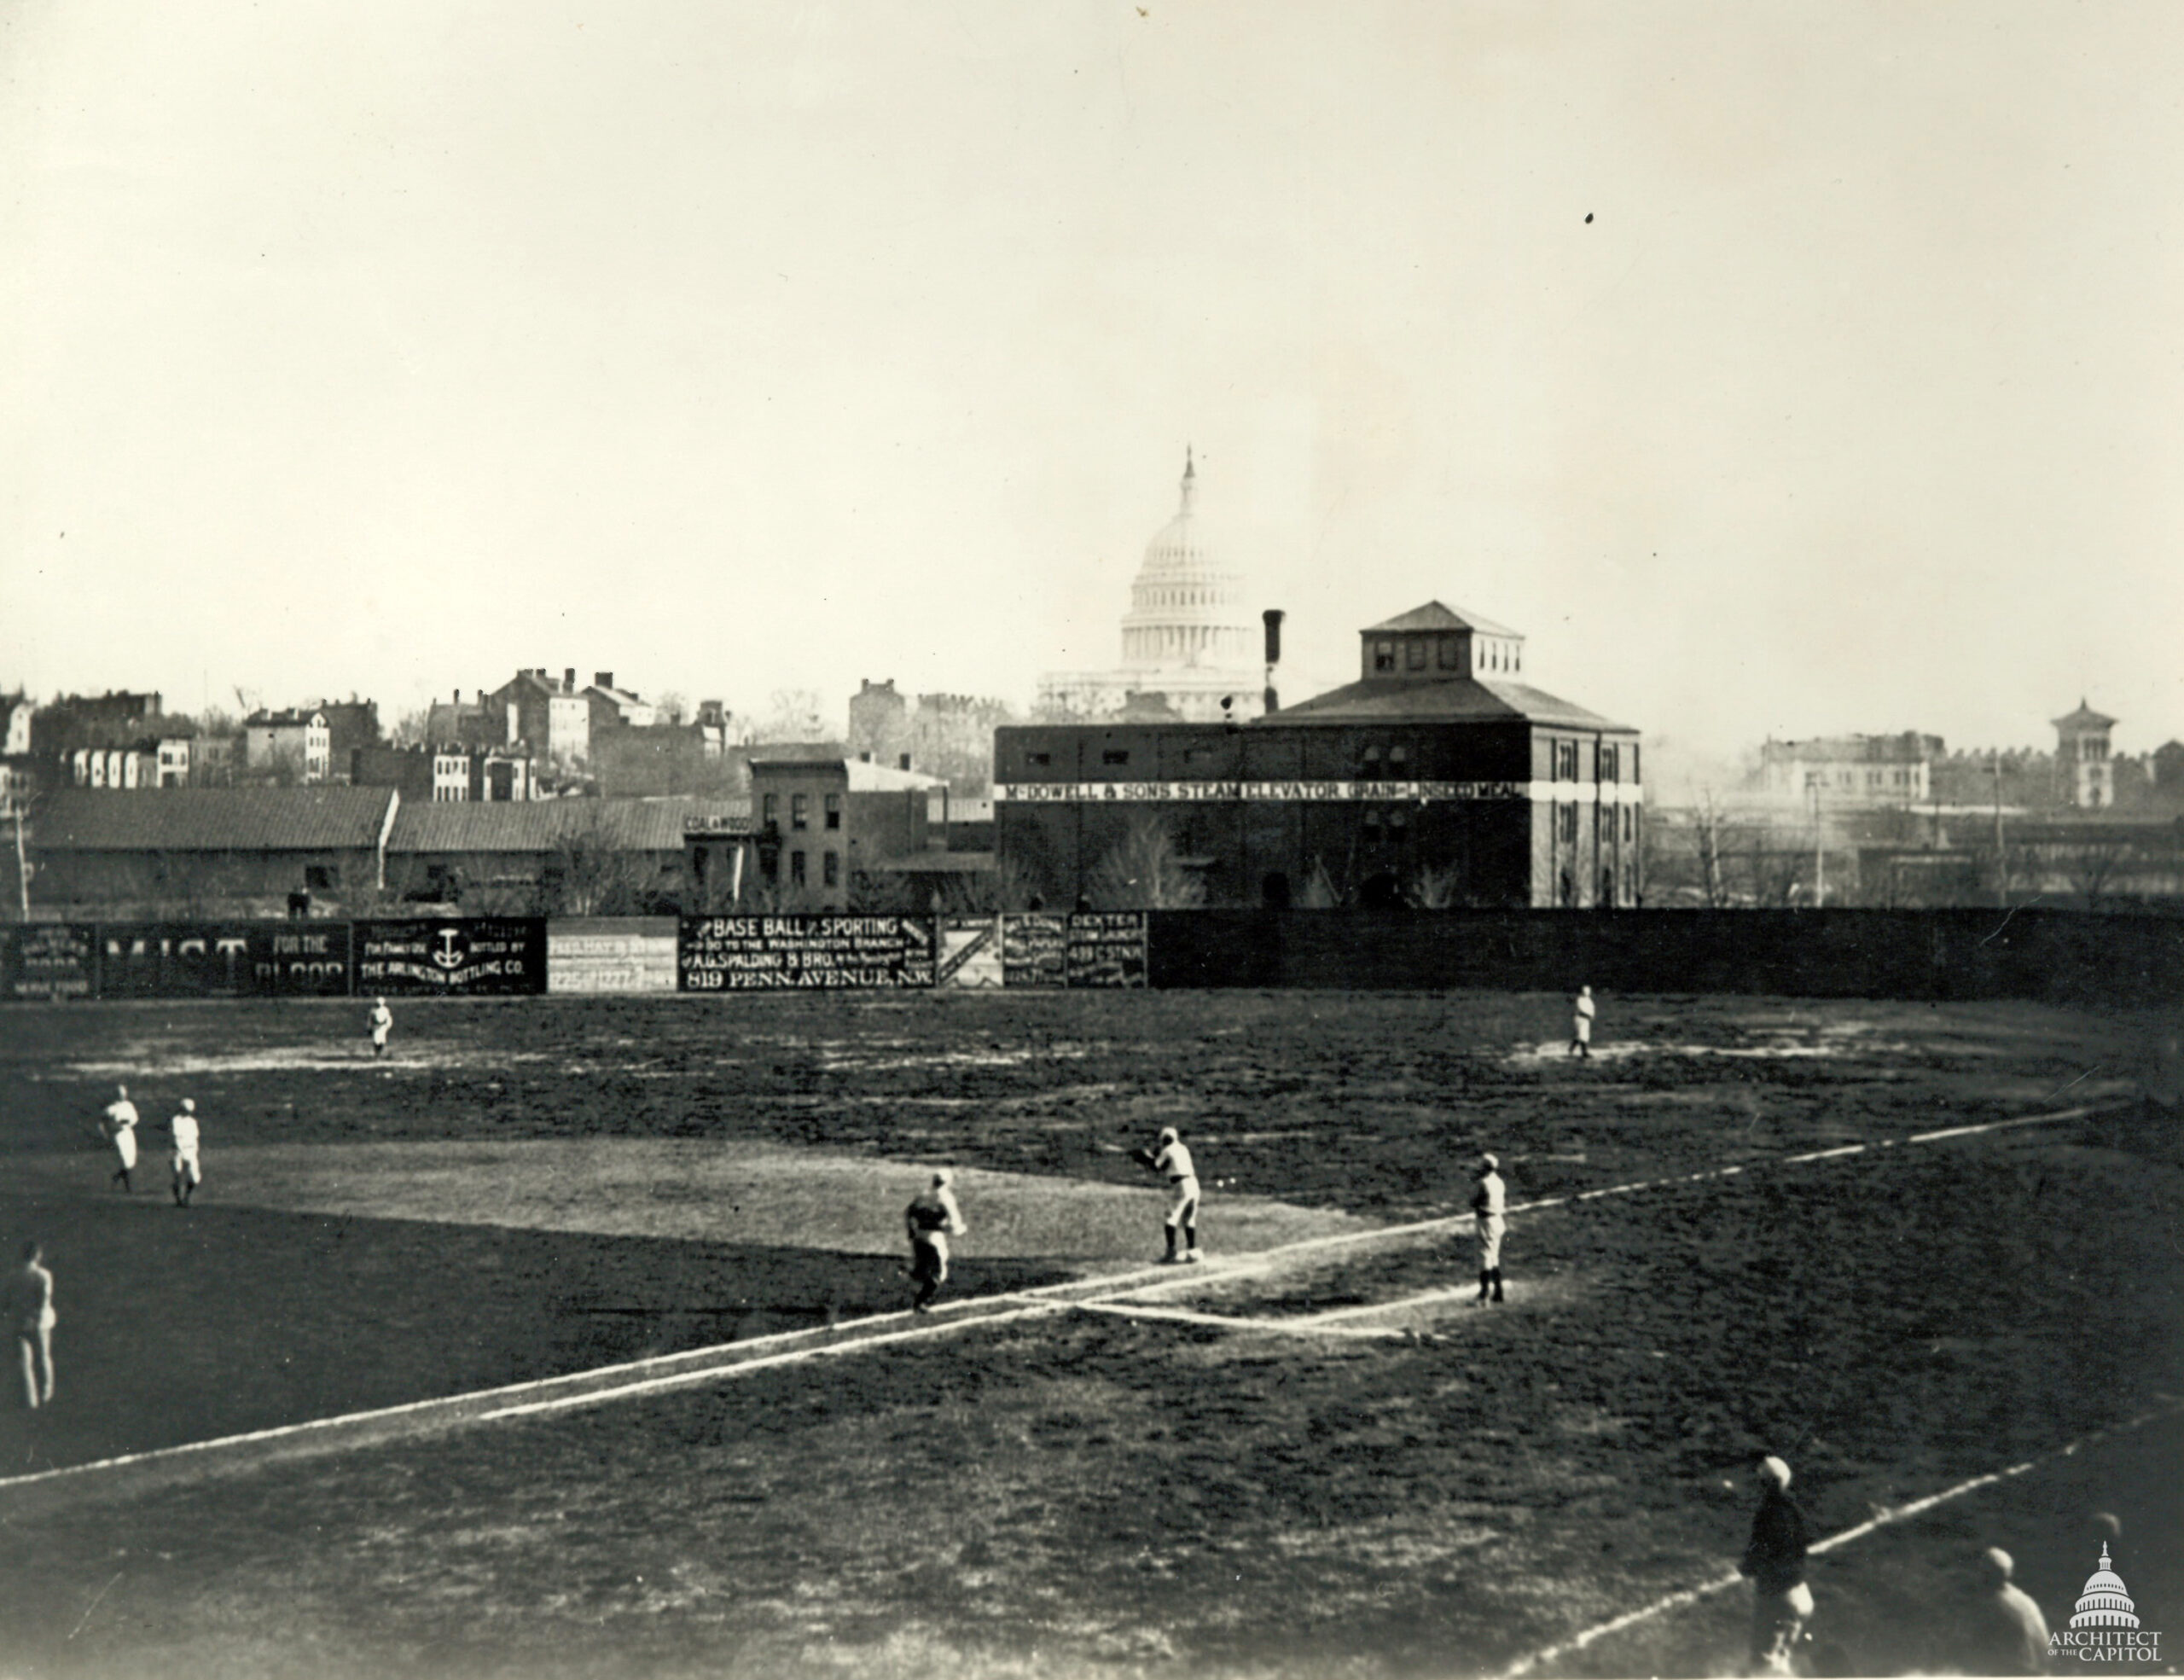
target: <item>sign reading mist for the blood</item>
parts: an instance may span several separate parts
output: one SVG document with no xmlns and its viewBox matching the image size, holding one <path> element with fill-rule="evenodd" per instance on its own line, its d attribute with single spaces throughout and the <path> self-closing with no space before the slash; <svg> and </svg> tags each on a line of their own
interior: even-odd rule
<svg viewBox="0 0 2184 1680">
<path fill-rule="evenodd" d="M 351 991 L 351 924 L 293 921 L 271 923 L 209 922 L 100 925 L 96 930 L 100 996 L 109 998 L 270 996 L 342 996 Z"/>
</svg>

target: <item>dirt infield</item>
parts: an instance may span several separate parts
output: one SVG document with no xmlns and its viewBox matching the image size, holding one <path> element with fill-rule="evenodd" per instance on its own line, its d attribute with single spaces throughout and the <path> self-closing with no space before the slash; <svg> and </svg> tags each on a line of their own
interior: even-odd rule
<svg viewBox="0 0 2184 1680">
<path fill-rule="evenodd" d="M 1822 1528 L 2072 1440 L 2183 1388 L 2175 1136 L 2127 1114 L 1781 1167 L 1774 1158 L 2122 1090 L 2146 1024 L 2032 1009 L 1612 999 L 1603 1045 L 1635 1046 L 1587 1067 L 1553 1055 L 1560 999 L 1183 996 L 1089 1000 L 767 1000 L 758 1009 L 568 1003 L 404 1011 L 395 1067 L 344 1064 L 337 1010 L 133 1009 L 0 1014 L 10 1228 L 48 1234 L 61 1284 L 64 1405 L 0 1442 L 23 1465 L 468 1387 L 897 1304 L 885 1241 L 833 1229 L 823 1197 L 798 1218 L 829 1246 L 692 1235 L 691 1212 L 787 1148 L 853 1184 L 946 1159 L 1002 1185 L 1043 1177 L 1094 1226 L 1150 1195 L 1116 1145 L 1170 1119 L 1190 1131 L 1217 1195 L 1269 1197 L 1294 1222 L 1426 1217 L 1461 1206 L 1467 1153 L 1490 1140 L 1520 1200 L 1744 1160 L 1747 1173 L 1513 1220 L 1507 1309 L 1434 1306 L 1396 1338 L 1269 1337 L 1200 1323 L 1078 1314 L 967 1329 L 944 1342 L 409 1443 L 0 1526 L 0 1622 L 23 1673 L 1481 1674 L 1721 1569 L 1741 1540 L 1746 1495 L 1721 1487 L 1759 1447 L 1786 1452 Z M 1818 1575 L 1824 1610 L 1864 1672 L 1892 1671 L 1946 1654 L 1947 1563 L 1975 1533 L 2036 1557 L 2066 1514 L 2027 1485 L 1876 1547 L 1892 1574 L 1846 1558 Z M 190 1211 L 100 1195 L 96 1154 L 61 1152 L 118 1067 L 146 1095 L 195 1095 L 207 1115 L 208 1203 Z M 1468 1248 L 1456 1241 L 1388 1246 L 1158 1299 L 1223 1313 L 1316 1314 L 1464 1283 Z M 1565 1670 L 1716 1672 L 1734 1594 Z M 2175 1464 L 2175 1432 L 2102 1448 L 2102 1474 L 2053 1497 L 2129 1503 Z M 1027 1238 L 961 1270 L 967 1293 L 1027 1287 L 1100 1263 Z M 2174 1520 L 2138 1515 L 2128 1578 L 2144 1604 L 2184 1602 Z M 630 1228 L 554 1226 L 590 1183 Z M 696 1200 L 640 1194 L 691 1177 L 690 1139 L 717 1152 Z M 214 1194 L 256 1162 L 269 1189 L 244 1207 Z"/>
</svg>

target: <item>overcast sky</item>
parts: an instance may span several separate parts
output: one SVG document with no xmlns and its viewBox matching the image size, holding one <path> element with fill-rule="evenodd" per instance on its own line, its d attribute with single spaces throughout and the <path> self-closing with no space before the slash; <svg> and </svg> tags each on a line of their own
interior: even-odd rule
<svg viewBox="0 0 2184 1680">
<path fill-rule="evenodd" d="M 1725 747 L 1773 735 L 1923 729 L 1963 745 L 2038 741 L 2083 695 L 2138 752 L 2184 732 L 2184 15 L 2175 3 L 1420 4 L 688 3 L 316 4 L 12 0 L 0 26 L 0 688 L 160 688 L 174 707 L 371 695 L 386 715 L 538 665 L 758 709 L 776 688 L 816 689 L 836 713 L 861 677 L 1029 701 L 1041 670 L 1113 663 L 1129 584 L 1195 446 L 1207 529 L 1262 605 L 1291 613 L 1289 698 L 1352 677 L 1358 628 L 1434 597 L 1523 629 L 1537 685 L 1654 732 Z"/>
</svg>

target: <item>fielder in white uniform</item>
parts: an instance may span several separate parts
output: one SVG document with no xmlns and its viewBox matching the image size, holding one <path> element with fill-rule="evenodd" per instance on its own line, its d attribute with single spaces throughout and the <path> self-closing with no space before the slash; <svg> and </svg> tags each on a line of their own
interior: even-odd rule
<svg viewBox="0 0 2184 1680">
<path fill-rule="evenodd" d="M 1132 1152 L 1135 1159 L 1152 1171 L 1168 1178 L 1171 1196 L 1162 1222 L 1166 1247 L 1162 1264 L 1197 1263 L 1203 1259 L 1195 1228 L 1200 1200 L 1200 1188 L 1188 1148 L 1182 1143 L 1176 1129 L 1170 1127 L 1160 1131 L 1157 1152 L 1140 1149 Z M 1182 1252 L 1178 1252 L 1179 1232 L 1182 1240 Z"/>
<path fill-rule="evenodd" d="M 917 1287 L 912 1310 L 921 1313 L 931 1311 L 931 1302 L 948 1275 L 949 1237 L 967 1235 L 967 1227 L 952 1191 L 952 1172 L 944 1169 L 934 1173 L 929 1188 L 913 1199 L 905 1210 L 905 1225 L 912 1252 L 911 1278 Z"/>
<path fill-rule="evenodd" d="M 53 1401 L 54 1379 L 49 1336 L 57 1320 L 53 1304 L 54 1279 L 42 1264 L 42 1245 L 32 1240 L 23 1246 L 20 1265 L 9 1279 L 8 1309 L 15 1325 L 27 1406 L 32 1410 Z"/>
<path fill-rule="evenodd" d="M 1595 1005 L 1589 985 L 1584 985 L 1573 1001 L 1572 1037 L 1569 1053 L 1589 1060 L 1589 1046 L 1595 1014 Z"/>
<path fill-rule="evenodd" d="M 139 1152 L 135 1131 L 140 1119 L 137 1109 L 129 1099 L 126 1085 L 117 1085 L 117 1098 L 104 1109 L 99 1130 L 113 1150 L 119 1164 L 109 1182 L 119 1182 L 125 1193 L 134 1193 L 131 1176 Z"/>
<path fill-rule="evenodd" d="M 1490 1153 L 1479 1157 L 1471 1205 L 1475 1218 L 1478 1253 L 1479 1304 L 1504 1300 L 1500 1250 L 1506 1228 L 1506 1185 L 1498 1173 L 1498 1158 Z"/>
<path fill-rule="evenodd" d="M 168 1122 L 171 1146 L 171 1193 L 177 1206 L 188 1206 L 195 1189 L 201 1182 L 200 1152 L 200 1130 L 193 1100 L 184 1098 L 178 1111 Z"/>
<path fill-rule="evenodd" d="M 369 1032 L 375 1057 L 383 1057 L 386 1052 L 393 1019 L 383 997 L 376 998 L 369 1019 Z"/>
</svg>

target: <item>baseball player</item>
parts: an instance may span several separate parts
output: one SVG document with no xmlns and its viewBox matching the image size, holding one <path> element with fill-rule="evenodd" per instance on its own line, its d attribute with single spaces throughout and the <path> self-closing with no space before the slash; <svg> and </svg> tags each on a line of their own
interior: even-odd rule
<svg viewBox="0 0 2184 1680">
<path fill-rule="evenodd" d="M 1582 986 L 1573 1003 L 1572 1037 L 1569 1053 L 1589 1060 L 1589 1046 L 1595 1014 L 1595 1005 L 1589 985 Z"/>
<path fill-rule="evenodd" d="M 140 1119 L 137 1109 L 129 1098 L 126 1085 L 117 1085 L 116 1099 L 104 1108 L 99 1128 L 101 1136 L 107 1141 L 113 1150 L 119 1164 L 108 1182 L 119 1183 L 125 1194 L 133 1194 L 132 1173 L 139 1152 L 135 1131 Z"/>
<path fill-rule="evenodd" d="M 905 1225 L 912 1253 L 911 1277 L 916 1287 L 912 1309 L 918 1313 L 930 1312 L 932 1301 L 948 1276 L 949 1237 L 967 1235 L 967 1227 L 952 1191 L 952 1172 L 944 1169 L 933 1174 L 930 1186 L 910 1201 L 905 1210 Z"/>
<path fill-rule="evenodd" d="M 1176 1128 L 1166 1127 L 1159 1135 L 1157 1151 L 1141 1148 L 1132 1151 L 1133 1157 L 1149 1170 L 1165 1177 L 1170 1187 L 1170 1201 L 1162 1220 L 1166 1249 L 1161 1264 L 1199 1263 L 1203 1258 L 1198 1244 L 1196 1224 L 1200 1200 L 1200 1189 L 1189 1150 L 1181 1141 Z M 1183 1241 L 1182 1252 L 1178 1252 L 1179 1231 Z"/>
<path fill-rule="evenodd" d="M 49 1271 L 42 1265 L 42 1245 L 32 1240 L 23 1246 L 20 1265 L 9 1280 L 9 1310 L 15 1327 L 26 1405 L 32 1410 L 53 1401 L 54 1377 L 49 1337 L 57 1318 L 52 1304 L 54 1281 Z"/>
<path fill-rule="evenodd" d="M 1787 1492 L 1792 1477 L 1786 1462 L 1772 1456 L 1762 1459 L 1754 1475 L 1762 1493 L 1747 1547 L 1739 1564 L 1739 1572 L 1753 1580 L 1754 1602 L 1750 1652 L 1753 1671 L 1772 1675 L 1788 1675 L 1798 1641 L 1815 1606 L 1804 1574 L 1809 1538 L 1804 1514 Z"/>
<path fill-rule="evenodd" d="M 201 1182 L 201 1166 L 200 1159 L 200 1125 L 193 1099 L 183 1098 L 179 1110 L 168 1122 L 171 1146 L 171 1193 L 176 1205 L 188 1207 L 195 1189 Z"/>
<path fill-rule="evenodd" d="M 1498 1158 L 1490 1152 L 1480 1155 L 1475 1172 L 1475 1187 L 1471 1200 L 1478 1237 L 1478 1304 L 1504 1301 L 1500 1250 L 1506 1230 L 1506 1184 L 1498 1172 Z"/>
<path fill-rule="evenodd" d="M 374 1007 L 369 1017 L 369 1033 L 375 1058 L 384 1057 L 386 1053 L 392 1022 L 392 1017 L 383 997 L 375 998 Z"/>
</svg>

